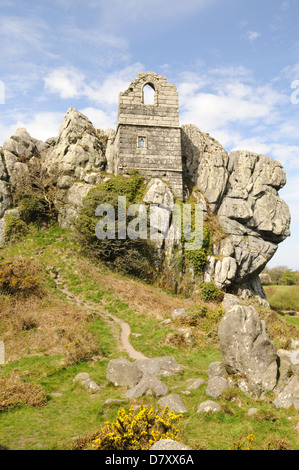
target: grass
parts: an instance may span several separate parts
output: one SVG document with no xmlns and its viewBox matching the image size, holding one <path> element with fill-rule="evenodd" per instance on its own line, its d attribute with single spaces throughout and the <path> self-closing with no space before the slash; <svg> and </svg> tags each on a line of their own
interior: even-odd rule
<svg viewBox="0 0 299 470">
<path fill-rule="evenodd" d="M 274 285 L 272 286 L 266 286 L 264 287 L 268 300 L 270 304 L 273 309 L 285 311 L 290 310 L 294 311 L 299 312 L 299 285 L 290 286 Z"/>
<path fill-rule="evenodd" d="M 16 257 L 33 258 L 38 264 L 40 269 L 39 276 L 45 292 L 42 297 L 31 296 L 23 300 L 17 300 L 11 296 L 0 296 L 0 338 L 4 339 L 7 363 L 0 367 L 0 379 L 9 382 L 14 378 L 31 392 L 43 390 L 47 400 L 45 406 L 30 406 L 24 402 L 14 409 L 0 412 L 0 448 L 36 450 L 43 449 L 69 449 L 76 438 L 94 432 L 102 426 L 105 421 L 115 421 L 119 404 L 104 405 L 107 398 L 122 398 L 126 388 L 107 383 L 106 372 L 109 359 L 128 356 L 119 351 L 114 329 L 97 314 L 103 312 L 119 317 L 129 323 L 132 334 L 130 339 L 135 349 L 150 357 L 173 356 L 184 366 L 184 372 L 177 376 L 162 378 L 171 393 L 179 393 L 188 410 L 181 422 L 181 440 L 192 448 L 203 448 L 225 450 L 232 446 L 234 441 L 245 438 L 249 434 L 254 434 L 256 448 L 263 448 L 269 439 L 273 446 L 286 438 L 291 449 L 298 449 L 298 413 L 293 410 L 277 410 L 268 401 L 257 402 L 243 395 L 239 390 L 231 389 L 218 401 L 224 411 L 216 415 L 204 415 L 196 413 L 199 404 L 208 399 L 204 385 L 185 396 L 186 384 L 189 377 L 208 379 L 207 370 L 210 363 L 221 359 L 216 334 L 206 335 L 213 321 L 216 325 L 220 320 L 218 305 L 207 304 L 206 314 L 192 330 L 196 339 L 191 345 L 183 342 L 174 344 L 171 339 L 178 329 L 187 325 L 173 322 L 168 326 L 162 325 L 175 308 L 183 307 L 193 313 L 201 310 L 202 302 L 196 299 L 188 299 L 170 294 L 156 287 L 109 270 L 100 263 L 83 256 L 75 237 L 67 231 L 54 227 L 43 232 L 32 229 L 30 234 L 18 244 L 8 245 L 0 250 L 0 261 L 10 260 Z M 260 314 L 266 320 L 272 338 L 279 344 L 290 337 L 298 336 L 298 325 L 293 317 L 283 316 L 273 311 L 260 310 Z M 88 372 L 93 380 L 102 387 L 102 393 L 94 394 L 72 381 L 79 372 Z M 54 279 L 58 271 L 71 292 L 82 300 L 82 305 L 68 302 L 65 295 L 55 287 Z M 155 397 L 143 397 L 129 402 L 125 400 L 124 405 L 128 410 L 129 404 L 146 404 L 157 407 Z M 248 417 L 246 412 L 252 407 L 259 408 L 258 416 Z M 93 302 L 93 309 L 85 309 L 83 302 Z M 83 350 L 73 349 L 75 340 L 82 346 Z M 85 352 L 91 353 L 87 361 Z"/>
</svg>

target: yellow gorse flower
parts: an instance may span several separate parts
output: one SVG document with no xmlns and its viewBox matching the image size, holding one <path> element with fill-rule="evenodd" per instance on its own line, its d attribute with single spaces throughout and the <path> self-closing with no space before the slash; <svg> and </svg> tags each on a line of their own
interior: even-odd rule
<svg viewBox="0 0 299 470">
<path fill-rule="evenodd" d="M 129 408 L 128 414 L 122 407 L 118 412 L 116 421 L 112 423 L 106 421 L 104 426 L 97 437 L 93 442 L 93 448 L 97 450 L 147 450 L 156 442 L 161 439 L 171 439 L 175 440 L 178 436 L 180 431 L 177 426 L 183 415 L 178 415 L 173 412 L 169 412 L 169 408 L 165 408 L 160 416 L 154 409 L 143 405 L 135 412 L 133 405 Z"/>
</svg>

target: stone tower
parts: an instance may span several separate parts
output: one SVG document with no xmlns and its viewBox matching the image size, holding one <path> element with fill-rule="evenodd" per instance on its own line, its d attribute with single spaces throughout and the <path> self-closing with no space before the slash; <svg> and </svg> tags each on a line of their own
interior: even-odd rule
<svg viewBox="0 0 299 470">
<path fill-rule="evenodd" d="M 183 200 L 183 191 L 181 137 L 181 130 L 179 126 L 179 106 L 178 93 L 175 85 L 167 83 L 166 77 L 152 72 L 140 73 L 125 92 L 119 94 L 119 104 L 117 128 L 114 144 L 114 174 L 123 174 L 133 169 L 146 176 L 158 177 L 168 182 L 177 198 Z M 145 89 L 150 89 L 153 94 L 153 98 L 149 105 L 146 99 Z"/>
</svg>

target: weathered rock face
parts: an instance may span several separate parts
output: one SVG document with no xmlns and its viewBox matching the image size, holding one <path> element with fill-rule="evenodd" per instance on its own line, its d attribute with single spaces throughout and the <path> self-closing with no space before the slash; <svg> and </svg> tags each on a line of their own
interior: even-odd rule
<svg viewBox="0 0 299 470">
<path fill-rule="evenodd" d="M 249 382 L 251 389 L 258 395 L 265 391 L 273 390 L 277 384 L 278 372 L 277 354 L 276 348 L 270 339 L 265 322 L 261 321 L 254 307 L 242 305 L 237 305 L 227 310 L 224 317 L 220 322 L 218 334 L 223 362 L 229 374 L 236 374 L 245 375 Z"/>
<path fill-rule="evenodd" d="M 286 184 L 286 176 L 280 163 L 264 155 L 260 155 L 245 151 L 236 151 L 228 155 L 218 142 L 192 125 L 184 125 L 182 129 L 182 153 L 184 161 L 184 176 L 198 188 L 205 198 L 211 211 L 218 215 L 218 220 L 223 231 L 227 236 L 216 246 L 208 261 L 204 275 L 204 282 L 214 282 L 220 288 L 229 289 L 238 286 L 241 290 L 248 290 L 265 299 L 265 294 L 257 277 L 275 253 L 280 242 L 290 235 L 290 214 L 287 206 L 278 195 L 278 191 Z"/>
<path fill-rule="evenodd" d="M 228 162 L 228 154 L 216 140 L 212 138 L 207 134 L 203 133 L 194 125 L 189 124 L 182 126 L 182 153 L 184 168 L 184 175 L 185 179 L 190 179 L 193 184 L 203 193 L 206 198 L 212 212 L 216 212 L 222 200 L 226 188 L 227 182 L 229 176 L 227 168 Z"/>
<path fill-rule="evenodd" d="M 228 238 L 231 243 L 232 251 L 231 255 L 237 261 L 237 268 L 233 282 L 238 285 L 255 278 L 261 271 L 277 250 L 277 244 L 284 240 L 289 235 L 290 215 L 287 205 L 278 197 L 278 191 L 286 184 L 286 177 L 280 163 L 266 156 L 238 150 L 230 155 L 228 165 L 229 177 L 225 194 L 218 212 L 219 221 L 224 232 L 228 234 Z M 219 253 L 223 254 L 223 247 L 220 246 Z M 224 249 L 227 249 L 227 240 Z"/>
<path fill-rule="evenodd" d="M 103 140 L 103 131 L 97 131 L 87 117 L 72 108 L 67 111 L 61 126 L 56 144 L 48 153 L 46 164 L 50 171 L 56 171 L 57 166 L 61 173 L 75 176 L 76 178 L 83 179 L 87 172 L 104 170 L 106 166 L 105 147 Z"/>
</svg>

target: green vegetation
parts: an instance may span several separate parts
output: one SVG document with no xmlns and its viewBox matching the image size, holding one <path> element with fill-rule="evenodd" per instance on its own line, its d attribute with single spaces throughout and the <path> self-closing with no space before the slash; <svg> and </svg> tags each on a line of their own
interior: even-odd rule
<svg viewBox="0 0 299 470">
<path fill-rule="evenodd" d="M 199 295 L 202 300 L 206 302 L 220 302 L 224 299 L 224 294 L 215 284 L 211 283 L 205 283 L 200 286 L 200 288 Z"/>
<path fill-rule="evenodd" d="M 292 286 L 287 285 L 283 286 L 284 285 L 273 285 L 269 286 L 264 287 L 267 297 L 268 301 L 273 309 L 284 311 L 290 310 L 299 311 L 299 286 L 295 285 L 290 285 Z"/>
<path fill-rule="evenodd" d="M 19 217 L 15 215 L 11 214 L 7 214 L 6 216 L 5 214 L 5 226 L 4 241 L 7 242 L 13 242 L 19 240 L 23 237 L 28 234 L 29 230 L 29 228 L 27 224 Z"/>
<path fill-rule="evenodd" d="M 1 271 L 13 270 L 4 276 L 10 283 L 22 268 L 23 278 L 34 274 L 43 295 L 35 295 L 34 290 L 21 297 L 3 288 L 0 294 L 0 336 L 5 345 L 6 364 L 0 368 L 0 447 L 11 449 L 70 449 L 78 436 L 90 436 L 104 428 L 106 422 L 115 423 L 119 408 L 118 403 L 104 404 L 107 399 L 121 399 L 126 389 L 107 383 L 106 372 L 109 359 L 121 357 L 128 358 L 127 354 L 119 349 L 119 326 L 108 319 L 110 314 L 129 323 L 131 330 L 131 342 L 135 349 L 150 357 L 173 356 L 184 368 L 184 372 L 177 376 L 162 378 L 169 388 L 177 387 L 176 394 L 185 391 L 188 378 L 208 379 L 207 370 L 210 363 L 221 359 L 217 337 L 217 326 L 224 313 L 218 303 L 206 302 L 198 298 L 188 298 L 168 293 L 155 286 L 111 270 L 97 258 L 86 257 L 76 235 L 54 226 L 39 231 L 36 225 L 30 225 L 30 232 L 16 243 L 11 243 L 0 249 Z M 179 439 L 193 449 L 209 449 L 226 450 L 233 447 L 235 442 L 247 442 L 247 435 L 254 435 L 254 449 L 298 449 L 298 413 L 294 410 L 275 409 L 269 401 L 254 401 L 235 388 L 231 388 L 218 401 L 223 411 L 214 415 L 196 413 L 199 404 L 207 399 L 204 385 L 186 395 L 181 395 L 188 412 L 181 418 Z M 299 334 L 295 318 L 281 315 L 273 311 L 261 310 L 260 315 L 266 322 L 272 339 L 278 344 L 284 343 Z M 87 372 L 94 381 L 101 386 L 103 392 L 94 394 L 73 380 L 79 372 Z M 123 403 L 122 407 L 128 414 L 131 405 L 144 405 L 160 412 L 154 396 Z M 182 319 L 165 327 L 163 323 L 177 307 L 185 308 L 189 316 L 189 324 Z M 196 340 L 190 343 L 183 341 L 175 343 L 171 338 L 179 328 L 190 328 Z M 63 290 L 63 284 L 74 296 L 74 303 L 68 300 Z M 258 414 L 250 417 L 246 413 L 253 407 L 259 408 Z M 63 280 L 60 291 L 56 286 L 59 279 Z M 91 306 L 87 309 L 83 302 L 88 302 Z"/>
<path fill-rule="evenodd" d="M 117 233 L 119 225 L 118 202 L 119 195 L 126 197 L 127 208 L 130 204 L 140 203 L 145 191 L 144 178 L 133 172 L 130 178 L 125 178 L 121 175 L 100 184 L 89 192 L 84 201 L 83 207 L 77 221 L 77 230 L 82 244 L 85 248 L 85 254 L 94 256 L 106 262 L 109 266 L 126 273 L 145 279 L 152 279 L 155 275 L 156 254 L 154 245 L 147 240 L 139 239 L 133 240 L 128 237 L 123 241 L 113 234 Z M 101 219 L 95 216 L 95 212 L 98 204 L 109 204 L 113 207 L 115 215 L 110 226 L 108 222 L 105 230 L 107 233 L 107 238 L 103 239 L 98 239 L 95 234 L 95 230 L 97 225 Z M 130 217 L 128 217 L 127 224 L 130 222 Z M 112 234 L 109 239 L 109 230 Z"/>
<path fill-rule="evenodd" d="M 299 271 L 295 271 L 291 269 L 290 269 L 286 266 L 276 266 L 278 267 L 271 268 L 267 268 L 262 272 L 269 275 L 271 279 L 271 281 L 266 283 L 266 285 L 295 285 L 295 284 L 299 285 Z"/>
</svg>

